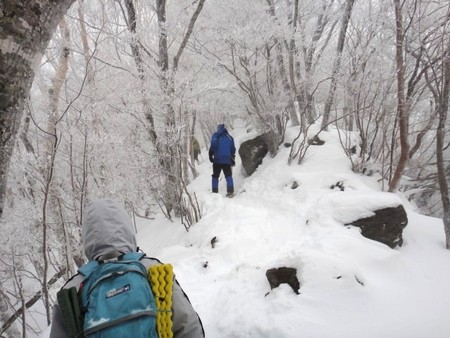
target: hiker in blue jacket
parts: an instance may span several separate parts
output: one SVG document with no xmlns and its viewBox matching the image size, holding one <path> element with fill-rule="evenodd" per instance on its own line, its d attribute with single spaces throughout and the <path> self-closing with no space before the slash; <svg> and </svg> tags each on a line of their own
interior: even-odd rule
<svg viewBox="0 0 450 338">
<path fill-rule="evenodd" d="M 86 257 L 91 261 L 95 260 L 106 261 L 118 259 L 123 254 L 137 251 L 137 243 L 131 219 L 125 209 L 116 201 L 109 199 L 97 199 L 87 205 L 83 219 L 82 236 Z M 173 327 L 173 338 L 201 338 L 205 336 L 202 324 L 200 319 L 178 282 L 174 278 L 172 299 Z M 70 338 L 60 303 L 56 303 L 53 309 L 53 317 L 50 338 Z M 78 273 L 68 281 L 63 288 L 75 287 L 79 289 L 84 280 L 83 274 Z M 144 256 L 140 262 L 147 268 L 161 262 L 155 259 Z"/>
<path fill-rule="evenodd" d="M 224 124 L 219 124 L 216 131 L 211 138 L 211 143 L 209 151 L 209 158 L 211 163 L 213 163 L 212 186 L 212 193 L 218 193 L 219 179 L 221 172 L 223 171 L 226 180 L 227 192 L 227 196 L 232 196 L 234 193 L 234 184 L 232 176 L 232 169 L 231 167 L 235 165 L 235 154 L 236 150 L 233 137 L 228 132 Z"/>
</svg>

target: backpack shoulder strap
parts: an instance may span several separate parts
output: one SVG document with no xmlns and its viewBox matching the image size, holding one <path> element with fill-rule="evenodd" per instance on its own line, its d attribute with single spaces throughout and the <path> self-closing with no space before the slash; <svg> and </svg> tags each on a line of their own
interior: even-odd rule
<svg viewBox="0 0 450 338">
<path fill-rule="evenodd" d="M 125 260 L 135 260 L 137 261 L 142 259 L 145 255 L 145 253 L 139 252 L 129 252 L 122 256 L 124 261 Z"/>
</svg>

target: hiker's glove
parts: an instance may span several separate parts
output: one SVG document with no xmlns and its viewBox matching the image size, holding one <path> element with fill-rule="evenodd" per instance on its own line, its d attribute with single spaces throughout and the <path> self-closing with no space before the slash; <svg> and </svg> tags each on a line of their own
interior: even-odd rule
<svg viewBox="0 0 450 338">
<path fill-rule="evenodd" d="M 236 162 L 235 161 L 235 155 L 233 155 L 231 159 L 231 166 L 235 166 Z"/>
<path fill-rule="evenodd" d="M 209 152 L 209 159 L 212 164 L 214 161 L 213 153 L 211 152 Z"/>
</svg>

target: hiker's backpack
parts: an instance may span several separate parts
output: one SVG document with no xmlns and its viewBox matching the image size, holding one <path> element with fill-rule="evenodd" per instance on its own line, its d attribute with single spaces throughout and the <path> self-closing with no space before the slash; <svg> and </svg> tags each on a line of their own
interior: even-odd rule
<svg viewBox="0 0 450 338">
<path fill-rule="evenodd" d="M 145 254 L 134 252 L 120 256 L 117 260 L 105 262 L 92 261 L 80 268 L 79 272 L 85 276 L 79 291 L 82 315 L 84 314 L 83 332 L 85 337 L 143 337 L 158 338 L 156 324 L 157 310 L 154 296 L 147 275 L 147 270 L 140 261 Z"/>
<path fill-rule="evenodd" d="M 172 299 L 174 275 L 173 268 L 170 264 L 155 264 L 150 266 L 147 271 L 140 261 L 145 254 L 139 253 L 128 253 L 114 261 L 93 261 L 80 268 L 79 272 L 85 277 L 79 287 L 62 288 L 57 294 L 58 302 L 66 331 L 71 338 L 96 337 L 141 337 L 141 329 L 145 337 L 155 337 L 154 329 L 155 315 L 155 302 L 157 311 L 156 320 L 157 338 L 173 338 L 172 321 Z M 147 289 L 149 284 L 153 293 Z"/>
</svg>

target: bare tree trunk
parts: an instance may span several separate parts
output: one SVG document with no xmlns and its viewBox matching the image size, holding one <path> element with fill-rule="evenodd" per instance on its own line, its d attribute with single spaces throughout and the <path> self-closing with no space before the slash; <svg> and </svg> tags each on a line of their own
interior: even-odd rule
<svg viewBox="0 0 450 338">
<path fill-rule="evenodd" d="M 291 38 L 289 42 L 289 73 L 290 85 L 292 89 L 293 93 L 292 94 L 299 105 L 303 100 L 301 97 L 300 92 L 295 80 L 296 78 L 296 70 L 295 68 L 298 63 L 294 62 L 294 58 L 298 55 L 298 49 L 295 42 L 295 37 L 297 30 L 298 14 L 299 0 L 294 0 L 293 16 L 291 20 L 292 22 L 292 33 Z M 292 123 L 293 126 L 298 126 L 300 123 L 295 104 L 292 108 L 293 111 L 291 115 Z M 302 131 L 305 127 L 304 118 L 302 118 Z"/>
<path fill-rule="evenodd" d="M 304 105 L 304 110 L 306 114 L 308 124 L 314 123 L 316 116 L 313 106 L 312 80 L 313 74 L 312 75 L 313 68 L 313 59 L 316 52 L 317 47 L 318 43 L 322 36 L 326 26 L 329 22 L 329 18 L 327 14 L 328 9 L 332 7 L 334 0 L 328 1 L 324 1 L 322 7 L 322 11 L 318 17 L 315 29 L 308 47 L 304 47 L 305 78 L 304 91 L 305 102 Z M 335 24 L 333 24 L 333 28 L 329 31 L 333 33 Z M 320 58 L 321 54 L 316 57 Z"/>
<path fill-rule="evenodd" d="M 72 188 L 74 195 L 73 210 L 79 210 L 79 214 L 75 216 L 76 220 L 76 225 L 75 227 L 78 233 L 76 236 L 69 232 L 68 240 L 70 241 L 71 255 L 77 267 L 81 267 L 85 263 L 83 250 L 80 242 L 82 237 L 81 231 L 84 212 L 85 201 L 88 200 L 88 131 L 86 126 L 83 136 L 84 136 L 82 167 L 82 177 L 80 181 L 77 180 L 78 186 L 75 186 L 75 180 L 73 171 L 74 165 L 73 161 L 72 136 L 70 142 L 70 160 L 71 176 Z M 71 268 L 68 264 L 67 269 L 67 274 L 71 273 Z M 73 249 L 75 252 L 71 253 Z"/>
<path fill-rule="evenodd" d="M 199 0 L 197 7 L 190 20 L 189 24 L 178 49 L 173 59 L 172 68 L 170 68 L 169 61 L 169 50 L 166 23 L 166 0 L 156 0 L 156 4 L 159 32 L 159 52 L 160 86 L 164 96 L 165 116 L 165 129 L 166 144 L 162 145 L 161 161 L 165 177 L 166 190 L 164 192 L 164 202 L 168 215 L 174 209 L 176 214 L 180 214 L 179 203 L 182 199 L 183 192 L 181 185 L 183 179 L 182 156 L 188 156 L 188 148 L 184 149 L 183 155 L 176 149 L 175 145 L 181 140 L 186 139 L 181 135 L 177 135 L 177 112 L 174 107 L 174 94 L 175 90 L 174 77 L 177 70 L 183 52 L 193 32 L 194 27 L 206 0 Z M 182 128 L 181 133 L 187 133 L 186 128 Z"/>
<path fill-rule="evenodd" d="M 83 47 L 83 51 L 86 63 L 87 80 L 88 84 L 93 83 L 94 79 L 94 73 L 92 65 L 90 61 L 91 57 L 90 54 L 90 50 L 88 41 L 88 37 L 84 15 L 84 10 L 83 6 L 84 0 L 78 0 L 78 5 L 79 5 L 78 9 L 79 23 L 81 34 L 80 35 Z"/>
<path fill-rule="evenodd" d="M 206 0 L 200 0 L 194 13 L 190 20 L 189 26 L 188 27 L 181 44 L 177 53 L 173 59 L 173 68 L 174 72 L 177 70 L 179 61 L 184 50 L 189 40 L 194 28 L 196 22 L 203 8 L 204 4 Z"/>
<path fill-rule="evenodd" d="M 156 0 L 157 13 L 159 33 L 159 59 L 158 63 L 160 71 L 160 87 L 162 91 L 165 109 L 165 133 L 166 141 L 162 146 L 160 157 L 165 178 L 166 189 L 163 193 L 163 200 L 168 216 L 174 209 L 177 214 L 176 206 L 179 199 L 179 190 L 177 189 L 176 178 L 182 174 L 177 171 L 181 168 L 176 163 L 177 150 L 173 141 L 176 123 L 176 113 L 173 106 L 172 98 L 174 90 L 173 81 L 173 75 L 169 67 L 169 58 L 168 41 L 166 23 L 166 0 Z"/>
<path fill-rule="evenodd" d="M 168 47 L 167 37 L 166 20 L 166 0 L 156 0 L 157 15 L 158 19 L 159 37 L 159 66 L 163 74 L 167 71 L 169 66 Z"/>
<path fill-rule="evenodd" d="M 288 75 L 286 71 L 285 60 L 284 62 L 283 53 L 282 42 L 278 38 L 274 38 L 274 43 L 276 47 L 277 52 L 276 61 L 277 59 L 277 64 L 281 79 L 284 89 L 288 95 L 288 100 L 287 109 L 293 125 L 299 125 L 300 123 L 298 117 L 296 113 L 295 106 L 293 98 L 293 89 L 291 86 Z M 266 0 L 269 7 L 269 13 L 276 19 L 275 6 L 272 0 Z"/>
<path fill-rule="evenodd" d="M 71 231 L 67 231 L 66 225 L 62 223 L 63 238 L 66 248 L 65 250 L 67 254 L 66 260 L 67 272 L 67 278 L 73 273 L 72 264 L 72 259 L 79 268 L 84 264 L 83 251 L 81 243 L 81 231 L 84 206 L 87 194 L 87 153 L 87 131 L 84 132 L 84 144 L 82 166 L 81 180 L 75 177 L 75 171 L 76 167 L 74 161 L 73 140 L 73 136 L 70 134 L 69 149 L 70 181 L 73 197 L 72 208 L 74 211 L 74 226 L 75 230 L 78 235 L 76 235 Z"/>
<path fill-rule="evenodd" d="M 67 26 L 65 19 L 63 18 L 59 24 L 63 38 L 62 39 L 62 43 L 61 54 L 60 54 L 55 76 L 52 82 L 52 87 L 49 91 L 50 101 L 50 116 L 48 120 L 48 127 L 47 132 L 53 135 L 56 131 L 56 126 L 58 122 L 59 118 L 59 103 L 61 92 L 67 73 L 69 67 L 70 45 L 70 32 Z M 52 146 L 50 142 L 49 151 L 49 155 L 52 150 Z"/>
<path fill-rule="evenodd" d="M 45 169 L 44 175 L 45 179 L 44 200 L 42 208 L 42 235 L 43 265 L 44 269 L 43 274 L 43 295 L 47 318 L 47 323 L 50 324 L 51 320 L 50 302 L 48 293 L 47 280 L 49 265 L 49 261 L 47 244 L 48 238 L 49 226 L 48 226 L 50 215 L 55 213 L 57 209 L 55 198 L 53 192 L 53 181 L 56 163 L 56 154 L 58 146 L 57 127 L 60 120 L 59 105 L 61 92 L 67 73 L 69 67 L 70 45 L 70 33 L 64 18 L 59 23 L 62 36 L 62 45 L 55 76 L 53 80 L 52 87 L 49 91 L 50 97 L 50 115 L 48 121 L 48 125 L 47 132 L 50 139 L 47 146 L 47 154 L 48 162 Z M 61 241 L 63 239 L 61 233 Z"/>
<path fill-rule="evenodd" d="M 405 97 L 405 64 L 403 55 L 404 43 L 404 39 L 403 18 L 401 4 L 401 0 L 393 0 L 395 7 L 396 29 L 396 53 L 397 87 L 397 112 L 399 124 L 401 153 L 399 160 L 392 179 L 389 184 L 389 191 L 392 192 L 396 190 L 399 184 L 402 175 L 408 161 L 409 153 L 408 131 L 409 127 L 409 113 L 407 103 Z"/>
<path fill-rule="evenodd" d="M 331 107 L 334 101 L 334 97 L 336 89 L 342 54 L 344 47 L 345 40 L 347 29 L 350 19 L 353 7 L 355 0 L 347 0 L 342 21 L 342 24 L 338 40 L 336 55 L 334 63 L 333 68 L 331 83 L 328 95 L 325 105 L 323 114 L 322 125 L 321 125 L 323 130 L 327 130 L 329 122 Z"/>
<path fill-rule="evenodd" d="M 50 193 L 54 175 L 55 161 L 58 145 L 58 138 L 55 132 L 53 136 L 54 141 L 52 151 L 49 155 L 50 159 L 48 175 L 46 179 L 44 191 L 44 200 L 42 208 L 42 249 L 44 269 L 43 276 L 43 285 L 42 283 L 43 291 L 42 290 L 47 319 L 47 323 L 49 326 L 51 322 L 50 305 L 49 294 L 47 278 L 48 274 L 49 263 L 48 250 L 48 244 L 47 246 L 49 228 L 48 221 L 48 208 L 49 200 L 51 197 Z"/>
<path fill-rule="evenodd" d="M 31 0 L 21 6 L 3 6 L 2 29 L 0 33 L 0 217 L 3 211 L 7 180 L 7 174 L 15 138 L 21 118 L 24 103 L 28 96 L 35 70 L 49 41 L 56 26 L 68 8 L 74 0 L 49 1 Z"/>
<path fill-rule="evenodd" d="M 24 292 L 25 292 L 23 284 L 23 280 L 21 272 L 19 268 L 20 267 L 20 263 L 16 261 L 15 257 L 15 253 L 13 251 L 12 256 L 12 266 L 15 284 L 17 288 L 18 294 L 20 301 L 22 312 L 21 310 L 20 314 L 22 321 L 22 338 L 26 338 L 26 330 L 27 322 L 25 303 L 25 299 Z"/>
<path fill-rule="evenodd" d="M 194 180 L 199 175 L 196 169 L 195 162 L 196 162 L 195 158 L 195 154 L 196 150 L 194 148 L 194 140 L 196 140 L 195 132 L 197 119 L 197 113 L 195 110 L 192 115 L 192 123 L 190 131 L 190 134 L 188 138 L 189 142 L 188 148 L 190 153 L 190 166 Z M 186 121 L 189 117 L 187 116 Z M 188 177 L 187 175 L 184 177 Z"/>
<path fill-rule="evenodd" d="M 141 82 L 141 90 L 142 100 L 144 111 L 145 117 L 149 124 L 148 130 L 151 142 L 152 142 L 158 152 L 160 152 L 158 142 L 158 136 L 155 129 L 155 124 L 152 110 L 151 110 L 150 106 L 145 89 L 146 75 L 145 77 L 143 58 L 142 60 L 141 49 L 142 46 L 139 42 L 137 38 L 137 30 L 136 13 L 134 4 L 133 0 L 125 0 L 125 5 L 127 12 L 128 18 L 126 18 L 128 28 L 132 35 L 131 46 L 132 55 L 136 65 L 138 73 L 139 78 Z"/>
<path fill-rule="evenodd" d="M 443 152 L 445 145 L 444 141 L 446 121 L 449 107 L 450 89 L 450 51 L 447 51 L 447 56 L 444 62 L 444 81 L 442 93 L 438 107 L 439 117 L 439 121 L 436 138 L 436 151 L 437 163 L 438 179 L 443 209 L 443 217 L 444 229 L 446 237 L 446 248 L 450 250 L 450 210 L 449 189 L 445 166 L 445 161 Z"/>
</svg>

